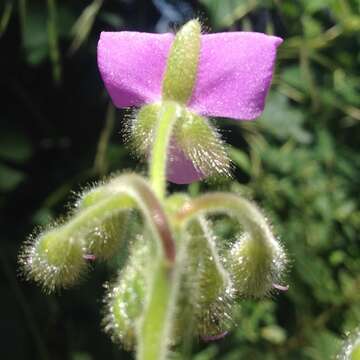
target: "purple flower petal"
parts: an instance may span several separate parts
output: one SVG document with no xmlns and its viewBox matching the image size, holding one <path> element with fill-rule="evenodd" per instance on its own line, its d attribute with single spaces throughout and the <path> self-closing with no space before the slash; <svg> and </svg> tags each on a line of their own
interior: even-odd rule
<svg viewBox="0 0 360 360">
<path fill-rule="evenodd" d="M 248 32 L 231 32 L 206 35 L 201 36 L 201 52 L 196 84 L 191 98 L 188 104 L 191 109 L 203 115 L 226 117 L 237 119 L 253 119 L 259 116 L 264 108 L 265 99 L 269 89 L 272 77 L 276 54 L 276 48 L 281 44 L 282 39 L 260 33 Z"/>
<path fill-rule="evenodd" d="M 98 64 L 102 78 L 115 106 L 120 107 L 138 106 L 159 100 L 161 96 L 161 92 L 162 80 L 170 47 L 174 38 L 174 34 L 155 34 L 135 32 L 102 32 L 100 38 L 98 45 Z"/>
<path fill-rule="evenodd" d="M 228 331 L 225 331 L 221 333 L 216 335 L 202 336 L 200 337 L 206 342 L 216 341 L 221 339 L 225 337 L 228 333 Z"/>
<path fill-rule="evenodd" d="M 171 182 L 177 184 L 189 184 L 196 181 L 200 180 L 204 177 L 194 166 L 191 160 L 187 158 L 183 152 L 174 144 L 172 144 L 170 152 L 170 156 L 168 157 L 167 170 L 167 179 Z"/>
<path fill-rule="evenodd" d="M 273 288 L 277 289 L 277 290 L 285 292 L 289 290 L 289 285 L 284 285 L 276 284 L 271 285 L 273 286 Z"/>
</svg>

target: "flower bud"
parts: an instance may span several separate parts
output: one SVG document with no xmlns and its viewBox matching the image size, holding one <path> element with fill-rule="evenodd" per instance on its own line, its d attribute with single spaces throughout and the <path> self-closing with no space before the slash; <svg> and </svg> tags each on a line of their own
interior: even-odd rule
<svg viewBox="0 0 360 360">
<path fill-rule="evenodd" d="M 269 238 L 260 240 L 253 238 L 246 232 L 234 245 L 231 250 L 229 255 L 230 267 L 235 289 L 241 296 L 258 298 L 269 294 L 272 290 L 274 285 L 279 283 L 283 275 L 287 261 L 285 253 L 281 244 L 269 234 Z"/>
<path fill-rule="evenodd" d="M 191 97 L 196 78 L 200 51 L 200 44 L 201 26 L 198 20 L 192 20 L 185 24 L 176 35 L 175 39 L 171 48 L 169 56 L 167 60 L 167 65 L 162 86 L 162 94 L 164 100 L 172 100 L 184 104 L 186 104 L 190 97 Z"/>
<path fill-rule="evenodd" d="M 136 324 L 142 313 L 144 302 L 146 286 L 145 280 L 146 278 L 146 266 L 149 255 L 149 244 L 145 242 L 143 238 L 139 238 L 133 246 L 130 256 L 126 265 L 120 272 L 116 281 L 108 287 L 108 291 L 104 301 L 106 305 L 105 312 L 105 316 L 103 322 L 105 331 L 109 334 L 114 342 L 120 342 L 125 348 L 130 350 L 134 347 L 136 338 Z"/>
<path fill-rule="evenodd" d="M 51 292 L 58 288 L 66 288 L 72 285 L 79 279 L 86 269 L 86 262 L 83 256 L 83 243 L 77 238 L 70 236 L 60 227 L 41 233 L 38 237 L 26 244 L 20 257 L 20 261 L 27 278 L 31 279 L 41 284 L 46 292 Z"/>
<path fill-rule="evenodd" d="M 229 276 L 222 265 L 216 247 L 215 240 L 208 223 L 205 219 L 200 218 L 198 222 L 194 222 L 190 228 L 192 236 L 190 241 L 188 255 L 189 259 L 188 280 L 188 284 L 189 290 L 187 294 L 193 307 L 193 312 L 196 319 L 196 333 L 202 337 L 214 337 L 229 330 L 231 325 L 232 299 L 231 283 Z"/>
<path fill-rule="evenodd" d="M 96 224 L 92 229 L 85 234 L 84 239 L 84 243 L 85 253 L 93 255 L 96 259 L 106 260 L 114 256 L 121 243 L 124 238 L 124 235 L 130 214 L 128 210 L 124 210 L 114 214 L 111 213 L 102 220 L 101 223 Z M 77 211 L 83 211 L 91 206 L 112 195 L 111 182 L 110 183 L 94 188 L 90 191 L 84 192 L 78 201 L 77 206 Z"/>
</svg>

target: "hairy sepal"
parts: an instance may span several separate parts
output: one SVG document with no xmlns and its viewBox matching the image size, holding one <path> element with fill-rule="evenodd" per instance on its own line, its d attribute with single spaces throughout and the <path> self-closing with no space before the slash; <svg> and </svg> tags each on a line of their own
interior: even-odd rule
<svg viewBox="0 0 360 360">
<path fill-rule="evenodd" d="M 192 162 L 196 170 L 206 178 L 216 176 L 231 177 L 231 163 L 226 151 L 224 144 L 218 131 L 211 123 L 208 119 L 193 112 L 184 106 L 178 105 L 177 117 L 170 143 L 168 166 L 171 166 L 172 156 L 180 151 L 184 157 Z M 160 116 L 162 107 L 162 103 L 154 103 L 142 107 L 132 119 L 132 123 L 128 125 L 127 138 L 133 152 L 139 156 L 143 156 L 148 157 L 153 144 L 157 122 Z"/>
<path fill-rule="evenodd" d="M 191 97 L 196 78 L 200 52 L 201 38 L 201 26 L 198 20 L 191 20 L 182 27 L 177 34 L 171 47 L 163 80 L 162 89 L 162 94 L 164 99 L 178 102 L 181 104 L 186 104 Z"/>
</svg>

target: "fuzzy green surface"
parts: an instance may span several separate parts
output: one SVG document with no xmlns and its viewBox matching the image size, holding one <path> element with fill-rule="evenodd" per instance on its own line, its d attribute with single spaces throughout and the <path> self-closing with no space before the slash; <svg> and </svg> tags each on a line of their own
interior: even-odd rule
<svg viewBox="0 0 360 360">
<path fill-rule="evenodd" d="M 188 101 L 191 96 L 196 79 L 200 50 L 200 43 L 201 27 L 198 20 L 192 20 L 184 25 L 177 34 L 173 43 L 167 63 L 166 71 L 164 76 L 162 92 L 164 100 L 172 100 L 184 104 Z"/>
<path fill-rule="evenodd" d="M 351 354 L 351 360 L 360 360 L 360 344 L 356 345 L 358 346 L 355 346 Z"/>
</svg>

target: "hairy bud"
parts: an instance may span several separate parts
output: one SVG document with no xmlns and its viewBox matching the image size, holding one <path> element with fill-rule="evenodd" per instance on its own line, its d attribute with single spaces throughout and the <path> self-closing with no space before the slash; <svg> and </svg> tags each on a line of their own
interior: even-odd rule
<svg viewBox="0 0 360 360">
<path fill-rule="evenodd" d="M 200 51 L 200 43 L 201 27 L 198 20 L 192 20 L 185 24 L 176 35 L 175 39 L 171 48 L 163 81 L 162 91 L 164 100 L 172 100 L 184 104 L 188 101 L 192 94 L 193 87 L 195 83 Z"/>
<path fill-rule="evenodd" d="M 126 227 L 130 215 L 128 210 L 124 210 L 117 213 L 110 213 L 98 224 L 88 232 L 84 238 L 84 246 L 87 253 L 95 256 L 96 259 L 106 260 L 114 256 L 121 243 L 124 238 L 124 234 L 126 231 Z M 105 184 L 82 194 L 77 204 L 77 210 L 82 211 L 92 206 L 103 199 L 112 195 L 111 182 L 109 184 Z"/>
<path fill-rule="evenodd" d="M 66 288 L 72 285 L 79 279 L 86 269 L 86 262 L 83 256 L 84 254 L 82 241 L 75 237 L 70 236 L 60 227 L 42 233 L 36 238 L 29 241 L 25 246 L 20 256 L 20 260 L 25 274 L 27 278 L 35 281 L 41 284 L 46 292 L 51 292 L 58 288 Z"/>
<path fill-rule="evenodd" d="M 189 281 L 189 296 L 193 309 L 194 315 L 196 319 L 196 333 L 202 337 L 212 337 L 228 331 L 231 324 L 232 292 L 230 279 L 228 274 L 223 267 L 220 260 L 216 246 L 215 239 L 208 222 L 200 216 L 199 221 L 194 221 L 189 228 L 192 235 L 189 246 L 188 255 L 190 264 L 188 273 Z"/>
<path fill-rule="evenodd" d="M 236 291 L 242 296 L 256 298 L 266 296 L 272 291 L 273 287 L 281 281 L 287 261 L 286 255 L 281 244 L 270 234 L 268 238 L 261 241 L 252 237 L 246 232 L 234 245 L 231 250 L 229 256 L 231 271 Z"/>
<path fill-rule="evenodd" d="M 123 270 L 119 274 L 117 280 L 112 284 L 107 286 L 108 290 L 105 300 L 105 316 L 103 322 L 105 331 L 109 334 L 114 342 L 119 342 L 127 349 L 131 349 L 135 346 L 136 330 L 136 324 L 142 313 L 144 302 L 146 286 L 146 266 L 149 254 L 149 244 L 145 242 L 143 238 L 138 238 L 131 251 L 128 261 Z"/>
</svg>

